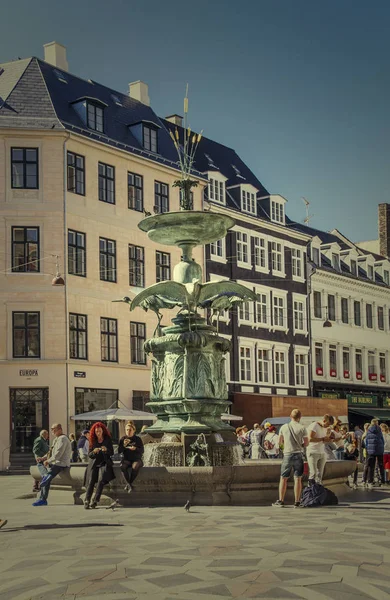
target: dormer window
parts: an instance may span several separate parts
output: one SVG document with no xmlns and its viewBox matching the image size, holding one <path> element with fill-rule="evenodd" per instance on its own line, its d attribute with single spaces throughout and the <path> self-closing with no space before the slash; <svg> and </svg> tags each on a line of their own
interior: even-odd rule
<svg viewBox="0 0 390 600">
<path fill-rule="evenodd" d="M 350 264 L 351 274 L 355 276 L 357 276 L 357 261 L 351 259 Z"/>
<path fill-rule="evenodd" d="M 284 224 L 285 220 L 284 210 L 284 206 L 282 203 L 272 199 L 271 204 L 271 220 L 274 222 L 280 223 Z"/>
<path fill-rule="evenodd" d="M 247 213 L 256 214 L 256 200 L 255 193 L 247 191 L 243 189 L 242 192 L 241 202 L 242 210 Z"/>
<path fill-rule="evenodd" d="M 332 253 L 332 266 L 334 270 L 340 271 L 340 262 L 339 255 L 336 253 Z"/>
<path fill-rule="evenodd" d="M 157 129 L 149 125 L 143 124 L 143 147 L 147 150 L 156 153 L 158 152 L 158 133 Z"/>
<path fill-rule="evenodd" d="M 209 200 L 221 203 L 221 204 L 225 204 L 225 186 L 224 182 L 210 177 L 209 182 Z"/>
<path fill-rule="evenodd" d="M 88 101 L 87 104 L 87 124 L 88 128 L 92 129 L 99 132 L 104 132 L 104 111 L 103 107 L 96 104 L 92 102 Z"/>
<path fill-rule="evenodd" d="M 313 247 L 312 250 L 312 261 L 318 266 L 320 266 L 320 249 L 315 247 Z"/>
<path fill-rule="evenodd" d="M 367 271 L 367 275 L 369 279 L 373 280 L 374 278 L 374 270 L 372 265 L 368 265 Z"/>
<path fill-rule="evenodd" d="M 383 273 L 383 279 L 385 284 L 388 285 L 389 285 L 389 270 L 384 270 Z"/>
</svg>

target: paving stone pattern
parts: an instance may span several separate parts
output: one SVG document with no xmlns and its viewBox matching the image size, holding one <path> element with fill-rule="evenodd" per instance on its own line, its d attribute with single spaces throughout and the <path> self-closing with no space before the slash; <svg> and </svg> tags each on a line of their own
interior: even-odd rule
<svg viewBox="0 0 390 600">
<path fill-rule="evenodd" d="M 30 498 L 20 499 L 32 486 L 29 476 L 1 476 L 0 517 L 8 519 L 8 525 L 0 531 L 0 600 L 130 600 L 134 599 L 183 600 L 211 600 L 264 598 L 322 600 L 390 600 L 390 488 L 366 492 L 360 489 L 347 495 L 339 506 L 319 509 L 304 509 L 261 507 L 194 507 L 188 515 L 183 508 L 120 508 L 114 511 L 103 508 L 87 511 L 81 506 L 74 506 L 68 493 L 51 490 L 48 507 L 32 507 Z"/>
</svg>

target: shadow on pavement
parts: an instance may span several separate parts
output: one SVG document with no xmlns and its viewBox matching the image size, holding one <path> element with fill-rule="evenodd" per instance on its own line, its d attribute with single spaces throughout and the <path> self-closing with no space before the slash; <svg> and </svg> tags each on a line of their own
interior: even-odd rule
<svg viewBox="0 0 390 600">
<path fill-rule="evenodd" d="M 123 527 L 123 524 L 94 523 L 87 523 L 79 524 L 48 524 L 26 525 L 21 527 L 5 528 L 2 529 L 1 532 L 14 532 L 18 531 L 39 530 L 59 529 L 78 528 L 101 527 Z"/>
</svg>

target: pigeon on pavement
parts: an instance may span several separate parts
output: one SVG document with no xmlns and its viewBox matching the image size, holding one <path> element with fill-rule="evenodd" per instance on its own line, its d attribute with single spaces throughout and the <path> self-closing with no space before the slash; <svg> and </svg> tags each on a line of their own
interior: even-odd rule
<svg viewBox="0 0 390 600">
<path fill-rule="evenodd" d="M 116 507 L 117 509 L 120 505 L 118 501 L 119 500 L 115 500 L 115 501 L 111 503 L 107 508 L 106 506 L 106 510 L 113 509 L 111 510 L 115 510 Z"/>
<path fill-rule="evenodd" d="M 190 509 L 191 505 L 189 500 L 188 500 L 185 505 L 184 507 L 187 512 L 190 512 Z"/>
</svg>

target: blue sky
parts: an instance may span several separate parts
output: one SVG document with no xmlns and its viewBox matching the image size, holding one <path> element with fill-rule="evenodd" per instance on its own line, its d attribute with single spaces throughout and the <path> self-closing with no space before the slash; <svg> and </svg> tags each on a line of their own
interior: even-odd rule
<svg viewBox="0 0 390 600">
<path fill-rule="evenodd" d="M 0 62 L 35 55 L 43 58 L 43 44 L 55 39 L 67 46 L 70 71 L 84 78 L 90 78 L 122 91 L 127 91 L 129 81 L 141 79 L 148 83 L 153 108 L 161 117 L 181 110 L 186 81 L 190 90 L 190 124 L 209 137 L 234 148 L 272 193 L 280 193 L 288 199 L 287 211 L 290 217 L 300 221 L 306 216 L 302 195 L 311 202 L 312 226 L 327 230 L 337 227 L 353 240 L 377 238 L 377 204 L 390 201 L 389 149 L 390 131 L 389 111 L 390 85 L 390 1 L 378 0 L 370 3 L 365 0 L 245 0 L 199 0 L 195 3 L 175 0 L 118 0 L 85 2 L 72 0 L 65 2 L 19 0 L 11 3 L 0 0 L 1 14 L 7 18 L 0 18 Z"/>
</svg>

